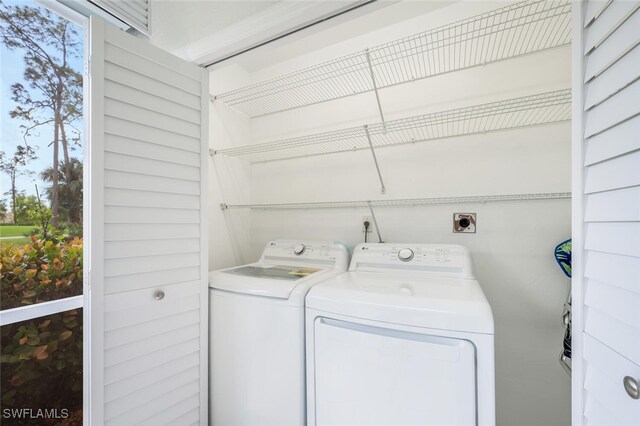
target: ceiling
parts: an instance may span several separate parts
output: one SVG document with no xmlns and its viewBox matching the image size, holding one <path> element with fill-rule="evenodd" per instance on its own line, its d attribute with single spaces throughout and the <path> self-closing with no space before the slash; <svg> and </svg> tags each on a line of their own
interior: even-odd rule
<svg viewBox="0 0 640 426">
<path fill-rule="evenodd" d="M 187 60 L 202 64 L 207 64 L 229 56 L 269 40 L 360 4 L 367 3 L 367 0 L 253 0 L 151 0 L 151 42 L 156 45 Z"/>
</svg>

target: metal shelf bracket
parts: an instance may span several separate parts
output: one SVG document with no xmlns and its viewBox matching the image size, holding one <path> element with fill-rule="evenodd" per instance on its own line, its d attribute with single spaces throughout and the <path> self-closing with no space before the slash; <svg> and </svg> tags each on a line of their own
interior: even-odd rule
<svg viewBox="0 0 640 426">
<path fill-rule="evenodd" d="M 369 130 L 368 125 L 364 125 L 364 129 L 372 155 L 375 167 L 380 181 L 381 187 L 381 193 L 385 195 L 386 189 L 384 183 L 379 166 L 376 155 L 371 138 Z"/>
<path fill-rule="evenodd" d="M 365 53 L 370 74 L 372 83 L 381 120 L 384 128 L 385 126 L 385 121 L 383 111 L 380 100 L 378 87 L 376 81 L 374 70 L 372 65 L 370 52 L 368 48 L 365 49 Z"/>
<path fill-rule="evenodd" d="M 373 220 L 374 224 L 377 234 L 379 242 L 379 243 L 383 243 L 384 242 L 382 239 L 380 231 L 375 215 L 371 201 L 367 201 L 367 203 L 371 216 Z"/>
</svg>

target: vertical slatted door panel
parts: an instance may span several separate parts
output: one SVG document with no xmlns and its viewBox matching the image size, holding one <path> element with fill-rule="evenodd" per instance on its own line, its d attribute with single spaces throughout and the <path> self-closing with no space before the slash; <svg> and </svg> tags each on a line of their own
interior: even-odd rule
<svg viewBox="0 0 640 426">
<path fill-rule="evenodd" d="M 586 5 L 585 24 L 582 40 L 583 64 L 583 139 L 584 167 L 582 174 L 584 195 L 582 207 L 584 222 L 582 297 L 582 360 L 584 370 L 582 388 L 584 399 L 583 415 L 588 425 L 633 425 L 640 423 L 640 402 L 627 396 L 623 386 L 623 379 L 627 374 L 640 380 L 640 56 L 640 1 L 613 0 L 609 2 L 591 2 Z"/>
<path fill-rule="evenodd" d="M 92 93 L 102 110 L 100 126 L 92 126 L 93 150 L 100 149 L 102 181 L 96 192 L 101 195 L 102 226 L 101 260 L 101 282 L 91 290 L 100 292 L 92 305 L 101 304 L 102 332 L 97 350 L 101 357 L 100 374 L 103 382 L 92 387 L 99 400 L 92 420 L 99 424 L 206 424 L 207 350 L 206 218 L 202 199 L 206 177 L 206 145 L 207 83 L 205 72 L 114 28 L 106 27 L 100 22 L 92 20 L 92 50 L 101 52 L 92 56 L 93 76 L 102 75 L 100 90 Z"/>
</svg>

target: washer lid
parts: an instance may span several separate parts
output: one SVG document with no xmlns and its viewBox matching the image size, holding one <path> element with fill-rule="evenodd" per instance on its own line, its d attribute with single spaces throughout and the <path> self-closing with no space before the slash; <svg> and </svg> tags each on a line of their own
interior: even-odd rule
<svg viewBox="0 0 640 426">
<path fill-rule="evenodd" d="M 304 283 L 311 283 L 326 277 L 328 272 L 337 273 L 347 269 L 349 258 L 349 251 L 343 243 L 335 242 L 300 240 L 276 240 L 268 242 L 259 261 L 255 263 L 217 271 L 209 272 L 209 287 L 213 288 L 238 293 L 277 298 L 288 299 L 296 287 Z M 299 298 L 299 303 L 304 304 L 304 293 Z"/>
<path fill-rule="evenodd" d="M 395 324 L 464 332 L 494 334 L 492 311 L 489 304 L 477 280 L 435 276 L 398 271 L 391 273 L 383 273 L 350 271 L 313 287 L 307 295 L 306 307 L 343 315 Z"/>
<path fill-rule="evenodd" d="M 209 287 L 239 293 L 257 295 L 266 297 L 281 298 L 287 299 L 295 287 L 303 281 L 314 278 L 327 270 L 315 267 L 284 265 L 276 265 L 256 263 L 209 273 Z"/>
</svg>

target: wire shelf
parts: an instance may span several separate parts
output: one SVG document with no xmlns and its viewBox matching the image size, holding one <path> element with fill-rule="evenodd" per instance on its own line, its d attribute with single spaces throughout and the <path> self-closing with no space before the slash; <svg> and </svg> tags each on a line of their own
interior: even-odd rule
<svg viewBox="0 0 640 426">
<path fill-rule="evenodd" d="M 403 207 L 454 204 L 462 204 L 496 202 L 523 201 L 540 200 L 567 199 L 571 199 L 571 192 L 556 192 L 552 193 L 539 193 L 496 195 L 474 196 L 446 197 L 422 198 L 382 200 L 338 201 L 299 203 L 246 204 L 220 204 L 222 210 L 233 209 L 253 209 L 266 210 L 275 209 L 279 210 L 292 209 L 322 209 L 345 208 L 386 207 Z"/>
<path fill-rule="evenodd" d="M 239 110 L 250 117 L 256 117 L 362 93 L 407 82 L 510 58 L 567 44 L 571 38 L 571 5 L 569 1 L 531 0 L 514 4 L 440 27 L 347 55 L 274 78 L 214 96 L 219 100 Z"/>
<path fill-rule="evenodd" d="M 571 89 L 559 90 L 483 104 L 373 124 L 367 126 L 373 147 L 377 148 L 449 137 L 466 135 L 565 121 L 571 119 Z M 237 156 L 253 163 L 368 149 L 370 148 L 364 126 L 359 126 L 344 129 L 265 143 L 218 150 L 214 150 L 215 155 Z"/>
</svg>

